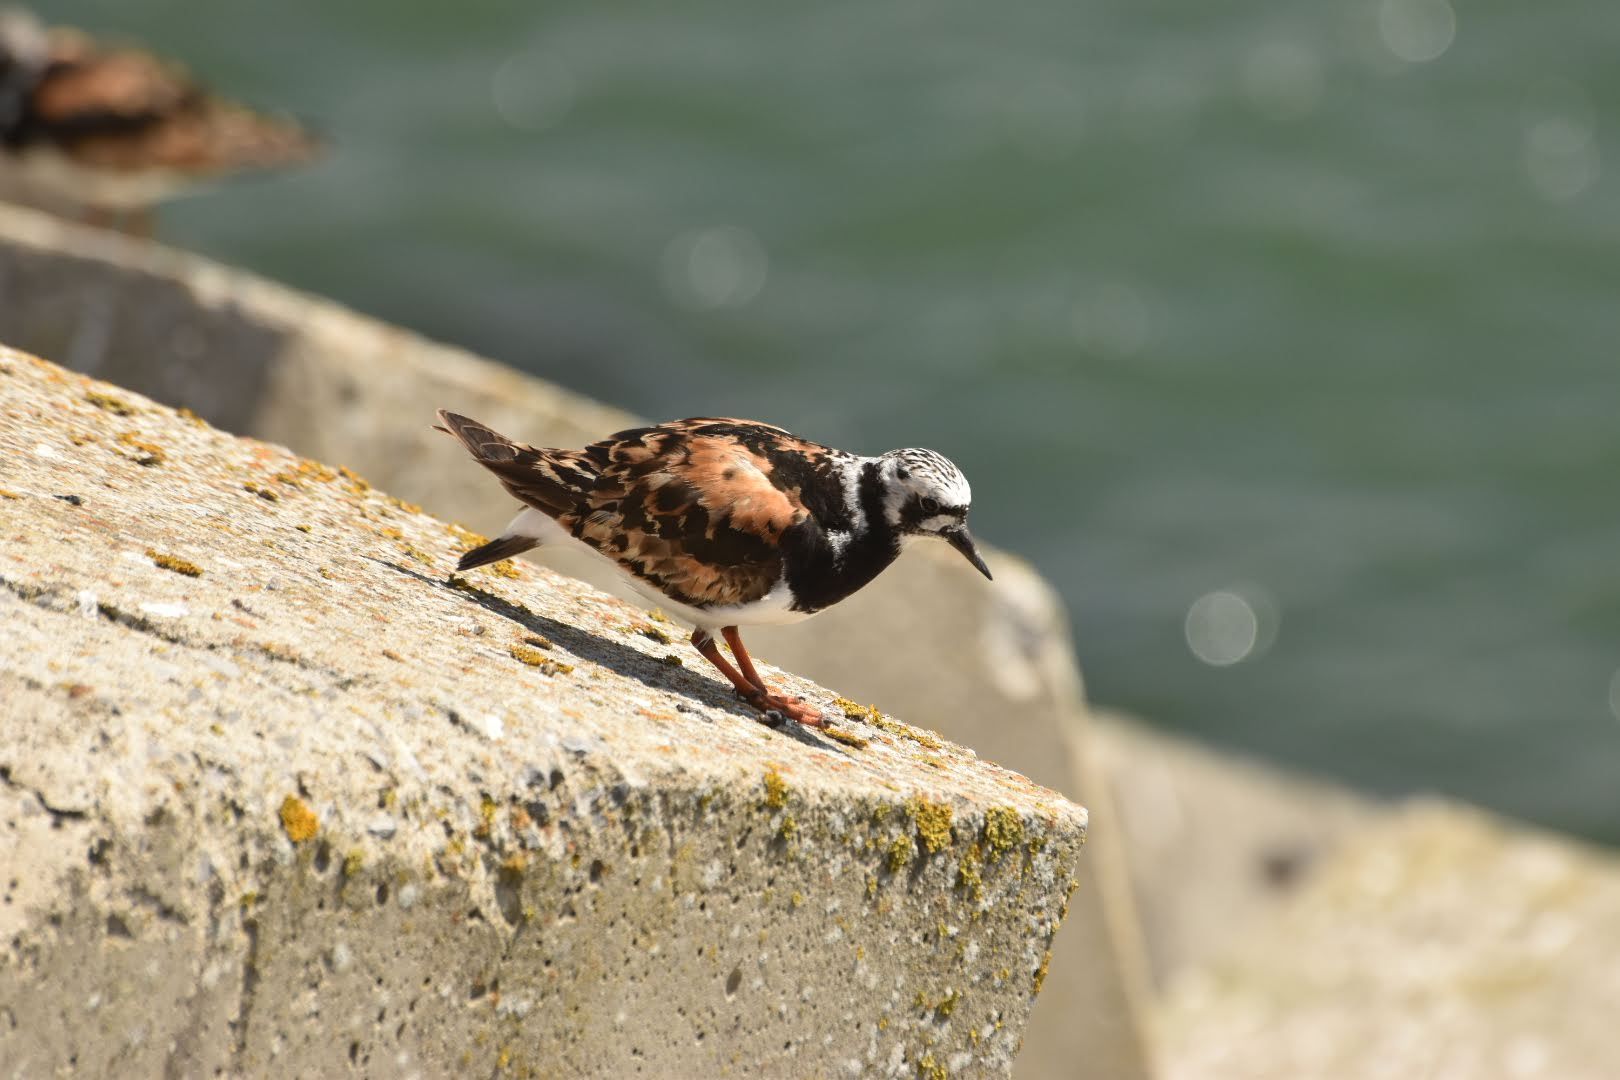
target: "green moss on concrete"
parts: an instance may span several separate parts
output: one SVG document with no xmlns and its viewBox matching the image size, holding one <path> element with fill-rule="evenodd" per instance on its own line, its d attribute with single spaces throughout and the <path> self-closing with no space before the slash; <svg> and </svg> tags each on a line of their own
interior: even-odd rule
<svg viewBox="0 0 1620 1080">
<path fill-rule="evenodd" d="M 916 848 L 911 836 L 907 834 L 896 838 L 889 846 L 886 861 L 886 865 L 890 873 L 898 873 L 906 867 L 915 855 Z"/>
<path fill-rule="evenodd" d="M 990 857 L 999 858 L 1020 845 L 1024 837 L 1024 824 L 1021 816 L 1013 807 L 991 807 L 987 812 L 983 835 L 985 849 Z"/>
<path fill-rule="evenodd" d="M 931 854 L 942 850 L 953 842 L 953 810 L 948 804 L 931 802 L 919 796 L 906 802 L 906 810 L 914 824 L 924 851 Z"/>
</svg>

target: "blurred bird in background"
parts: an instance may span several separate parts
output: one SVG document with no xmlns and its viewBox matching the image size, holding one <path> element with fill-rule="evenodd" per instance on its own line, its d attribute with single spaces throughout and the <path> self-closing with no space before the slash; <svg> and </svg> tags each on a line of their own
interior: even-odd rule
<svg viewBox="0 0 1620 1080">
<path fill-rule="evenodd" d="M 231 174 L 294 165 L 311 160 L 320 150 L 319 141 L 292 119 L 267 115 L 214 95 L 177 65 L 134 47 L 101 43 L 74 29 L 44 26 L 31 12 L 16 8 L 0 9 L 0 197 L 135 234 L 149 235 L 154 204 Z"/>
</svg>

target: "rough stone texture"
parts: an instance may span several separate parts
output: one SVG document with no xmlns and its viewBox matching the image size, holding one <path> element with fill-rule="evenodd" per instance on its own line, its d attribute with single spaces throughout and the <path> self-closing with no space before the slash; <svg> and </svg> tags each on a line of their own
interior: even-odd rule
<svg viewBox="0 0 1620 1080">
<path fill-rule="evenodd" d="M 428 428 L 435 407 L 452 407 L 529 441 L 572 446 L 633 423 L 634 418 L 508 369 L 197 257 L 0 206 L 0 338 L 200 414 L 224 428 L 287 444 L 305 454 L 350 465 L 386 489 L 488 533 L 506 523 L 514 504 L 450 442 Z M 803 627 L 750 631 L 750 646 L 783 666 L 905 715 L 926 716 L 949 736 L 1058 790 L 1089 800 L 1070 742 L 1084 742 L 1085 711 L 1061 605 L 1042 580 L 1017 559 L 987 550 L 996 578 L 993 588 L 944 547 L 921 546 L 855 597 Z M 1131 988 L 1146 981 L 1131 912 L 1107 909 L 1126 895 L 1121 882 L 1093 881 L 1092 875 L 1117 860 L 1082 860 L 1074 913 L 1056 945 L 1052 977 L 1029 1029 L 1018 1072 L 1028 1079 L 1077 1075 L 1133 1080 L 1149 1076 L 1148 1054 Z M 542 563 L 613 590 L 593 563 L 551 551 Z"/>
<path fill-rule="evenodd" d="M 1079 866 L 1086 811 L 959 747 L 876 714 L 840 724 L 846 739 L 762 726 L 661 625 L 638 610 L 544 569 L 503 566 L 448 585 L 442 572 L 473 539 L 358 480 L 267 444 L 233 438 L 132 394 L 13 352 L 0 358 L 0 885 L 0 1061 L 23 1075 L 272 1074 L 1006 1075 Z M 838 711 L 830 692 L 775 671 L 782 685 Z"/>
<path fill-rule="evenodd" d="M 1189 1080 L 1424 1077 L 1466 1080 L 1542 1077 L 1559 1080 L 1599 1080 L 1617 1075 L 1614 1006 L 1620 990 L 1620 860 L 1569 841 L 1504 824 L 1478 811 L 1418 803 L 1359 833 L 1323 866 L 1274 920 L 1230 940 L 1223 957 L 1175 978 L 1162 1025 L 1167 1076 Z"/>
</svg>

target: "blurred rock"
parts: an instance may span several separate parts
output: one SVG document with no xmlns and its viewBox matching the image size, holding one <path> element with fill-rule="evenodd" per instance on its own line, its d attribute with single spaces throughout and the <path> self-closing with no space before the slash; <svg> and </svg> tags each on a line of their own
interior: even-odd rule
<svg viewBox="0 0 1620 1080">
<path fill-rule="evenodd" d="M 1166 1075 L 1187 1080 L 1425 1077 L 1489 1080 L 1532 1077 L 1596 1080 L 1616 1076 L 1618 1045 L 1611 1009 L 1620 994 L 1620 862 L 1614 855 L 1452 805 L 1419 804 L 1380 817 L 1345 842 L 1276 916 L 1233 936 L 1215 959 L 1196 965 L 1173 978 L 1161 1025 Z"/>
<path fill-rule="evenodd" d="M 1139 912 L 1155 985 L 1162 988 L 1176 972 L 1206 960 L 1228 946 L 1233 934 L 1257 929 L 1278 916 L 1321 864 L 1346 841 L 1388 815 L 1387 805 L 1352 792 L 1168 735 L 1120 714 L 1101 711 L 1092 714 L 1091 741 L 1118 823 L 1121 847 L 1135 910 Z M 1097 784 L 1087 787 L 1092 815 L 1104 832 Z"/>
</svg>

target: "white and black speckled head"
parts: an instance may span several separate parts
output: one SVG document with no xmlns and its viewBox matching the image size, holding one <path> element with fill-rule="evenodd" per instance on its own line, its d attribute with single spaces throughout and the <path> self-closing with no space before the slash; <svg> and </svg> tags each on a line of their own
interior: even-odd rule
<svg viewBox="0 0 1620 1080">
<path fill-rule="evenodd" d="M 929 449 L 907 448 L 887 452 L 880 460 L 885 521 L 902 539 L 927 537 L 946 540 L 987 577 L 991 577 L 965 525 L 971 502 L 971 486 L 958 467 L 943 455 Z"/>
</svg>

